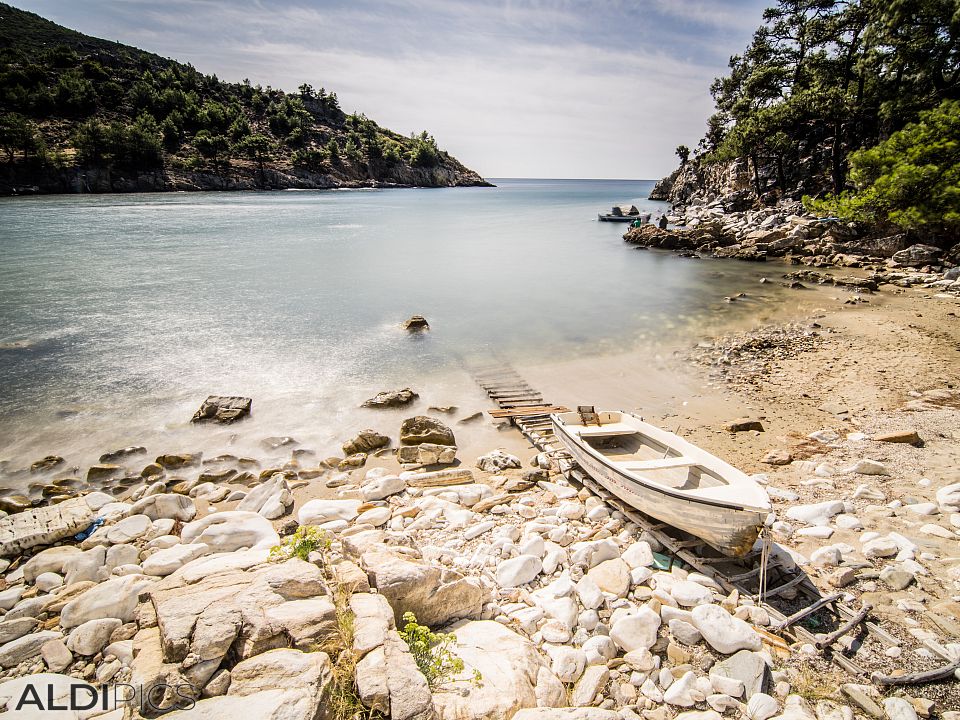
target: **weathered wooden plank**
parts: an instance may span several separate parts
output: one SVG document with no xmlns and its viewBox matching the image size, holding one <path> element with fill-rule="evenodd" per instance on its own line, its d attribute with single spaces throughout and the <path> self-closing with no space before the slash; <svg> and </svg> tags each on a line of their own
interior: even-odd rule
<svg viewBox="0 0 960 720">
<path fill-rule="evenodd" d="M 498 419 L 514 417 L 518 417 L 549 414 L 550 413 L 556 413 L 569 412 L 568 408 L 563 406 L 544 405 L 538 406 L 487 411 L 491 416 Z"/>
</svg>

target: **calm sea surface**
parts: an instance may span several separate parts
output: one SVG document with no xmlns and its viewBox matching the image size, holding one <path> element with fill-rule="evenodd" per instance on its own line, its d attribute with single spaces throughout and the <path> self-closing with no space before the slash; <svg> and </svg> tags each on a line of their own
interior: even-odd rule
<svg viewBox="0 0 960 720">
<path fill-rule="evenodd" d="M 268 434 L 291 434 L 328 453 L 354 428 L 371 423 L 372 411 L 357 411 L 358 402 L 380 390 L 409 383 L 422 392 L 426 402 L 457 403 L 471 385 L 462 363 L 492 354 L 517 362 L 537 362 L 599 353 L 644 342 L 653 335 L 694 336 L 719 314 L 750 312 L 721 298 L 755 284 L 765 268 L 745 263 L 681 259 L 669 254 L 635 250 L 621 241 L 625 225 L 597 222 L 597 212 L 626 201 L 657 213 L 665 205 L 645 200 L 653 183 L 641 181 L 495 180 L 497 188 L 254 193 L 212 193 L 32 197 L 0 199 L 0 458 L 12 469 L 50 452 L 81 465 L 105 451 L 128 444 L 147 444 L 151 454 L 233 441 L 226 429 L 190 427 L 185 421 L 208 393 L 253 396 L 255 420 L 231 429 L 250 441 Z M 399 330 L 399 322 L 414 313 L 426 315 L 433 330 L 416 339 Z"/>
</svg>

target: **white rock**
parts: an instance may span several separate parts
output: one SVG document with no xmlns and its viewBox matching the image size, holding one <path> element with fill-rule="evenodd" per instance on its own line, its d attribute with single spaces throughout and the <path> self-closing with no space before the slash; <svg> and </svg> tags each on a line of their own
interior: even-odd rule
<svg viewBox="0 0 960 720">
<path fill-rule="evenodd" d="M 679 605 L 686 607 L 693 607 L 699 605 L 712 603 L 713 597 L 713 592 L 709 589 L 697 583 L 686 580 L 680 580 L 672 585 L 669 591 L 672 597 L 676 600 Z"/>
<path fill-rule="evenodd" d="M 522 555 L 501 562 L 497 568 L 496 576 L 498 585 L 505 588 L 516 587 L 529 583 L 538 576 L 542 568 L 542 563 L 539 558 L 531 555 Z"/>
<path fill-rule="evenodd" d="M 832 517 L 844 511 L 844 505 L 842 501 L 828 501 L 819 503 L 803 505 L 795 505 L 787 510 L 786 515 L 788 518 L 811 525 L 827 525 Z"/>
<path fill-rule="evenodd" d="M 151 529 L 152 523 L 152 519 L 142 513 L 124 518 L 107 530 L 106 536 L 108 541 L 113 544 L 128 543 L 144 535 Z"/>
<path fill-rule="evenodd" d="M 561 597 L 552 599 L 542 599 L 537 602 L 547 615 L 561 622 L 566 627 L 571 630 L 576 626 L 578 614 L 578 608 L 575 600 L 570 597 Z"/>
<path fill-rule="evenodd" d="M 632 569 L 640 567 L 648 567 L 654 564 L 654 560 L 652 550 L 649 544 L 645 541 L 637 541 L 632 544 L 625 550 L 621 556 L 624 562 Z"/>
<path fill-rule="evenodd" d="M 68 649 L 73 653 L 85 656 L 93 656 L 100 652 L 109 641 L 111 634 L 123 624 L 119 619 L 111 618 L 102 618 L 88 621 L 75 628 L 70 634 L 66 643 Z"/>
<path fill-rule="evenodd" d="M 545 544 L 543 538 L 539 535 L 533 534 L 523 539 L 520 545 L 520 555 L 531 555 L 542 559 L 545 553 Z"/>
<path fill-rule="evenodd" d="M 184 544 L 197 543 L 206 544 L 212 553 L 231 552 L 245 548 L 269 548 L 280 543 L 279 536 L 268 519 L 256 513 L 240 511 L 221 511 L 184 525 L 180 538 Z M 309 503 L 301 509 L 301 515 Z"/>
<path fill-rule="evenodd" d="M 732 616 L 728 612 L 718 605 L 702 605 L 693 609 L 691 616 L 691 622 L 701 633 L 709 645 L 719 652 L 725 654 L 730 654 L 743 649 L 754 651 L 760 650 L 762 646 L 762 641 L 760 637 L 747 623 Z"/>
<path fill-rule="evenodd" d="M 738 679 L 712 673 L 709 677 L 712 686 L 715 691 L 735 698 L 740 697 L 744 694 L 745 689 L 743 681 Z"/>
<path fill-rule="evenodd" d="M 175 545 L 169 548 L 160 550 L 142 562 L 143 574 L 162 577 L 173 573 L 187 563 L 211 552 L 208 545 L 201 543 Z"/>
<path fill-rule="evenodd" d="M 576 682 L 582 674 L 586 666 L 586 656 L 582 649 L 560 646 L 544 646 L 552 661 L 551 669 L 561 682 L 568 683 Z"/>
<path fill-rule="evenodd" d="M 501 449 L 497 449 L 482 456 L 477 459 L 476 466 L 483 471 L 488 472 L 498 472 L 510 468 L 518 468 L 522 467 L 522 463 L 519 458 L 506 452 Z"/>
<path fill-rule="evenodd" d="M 620 598 L 625 597 L 630 587 L 630 568 L 620 557 L 598 563 L 588 571 L 587 575 L 596 585 L 600 590 Z"/>
<path fill-rule="evenodd" d="M 360 514 L 356 519 L 356 524 L 366 524 L 374 527 L 378 527 L 386 523 L 390 518 L 392 512 L 389 507 L 374 507 Z"/>
<path fill-rule="evenodd" d="M 0 593 L 0 609 L 9 610 L 20 601 L 20 596 L 28 590 L 25 585 L 15 585 L 12 587 L 8 588 Z"/>
<path fill-rule="evenodd" d="M 606 666 L 592 665 L 585 670 L 570 696 L 570 704 L 575 707 L 583 707 L 591 705 L 596 697 L 609 680 L 609 671 Z"/>
<path fill-rule="evenodd" d="M 54 572 L 46 572 L 36 576 L 35 585 L 40 592 L 48 593 L 63 585 L 63 578 L 58 574 Z"/>
<path fill-rule="evenodd" d="M 889 475 L 890 473 L 882 463 L 868 459 L 864 459 L 859 461 L 854 465 L 844 471 L 848 473 L 854 473 L 866 475 Z"/>
<path fill-rule="evenodd" d="M 889 697 L 884 700 L 883 706 L 889 720 L 918 720 L 918 715 L 916 710 L 910 702 L 903 698 L 897 697 Z"/>
<path fill-rule="evenodd" d="M 604 599 L 602 591 L 588 574 L 582 577 L 576 584 L 576 593 L 581 603 L 585 609 L 595 609 L 602 605 Z"/>
<path fill-rule="evenodd" d="M 648 699 L 657 704 L 663 703 L 663 694 L 651 678 L 646 678 L 640 686 L 640 692 Z"/>
<path fill-rule="evenodd" d="M 618 619 L 613 625 L 610 631 L 610 637 L 617 646 L 625 652 L 641 649 L 648 649 L 654 645 L 661 622 L 661 617 L 645 606 L 635 613 Z"/>
<path fill-rule="evenodd" d="M 696 680 L 696 676 L 694 672 L 688 671 L 680 678 L 673 682 L 663 695 L 664 702 L 673 705 L 683 707 L 692 707 L 697 701 L 702 699 L 702 696 L 698 698 L 695 686 Z"/>
<path fill-rule="evenodd" d="M 281 473 L 275 473 L 271 478 L 251 490 L 237 506 L 236 511 L 256 512 L 269 519 L 274 519 L 281 516 L 286 512 L 286 508 L 293 504 L 293 497 L 286 479 Z"/>
<path fill-rule="evenodd" d="M 603 635 L 594 635 L 585 641 L 581 647 L 586 656 L 588 665 L 599 664 L 606 665 L 607 662 L 615 657 L 617 653 L 616 645 L 610 637 Z"/>
<path fill-rule="evenodd" d="M 843 529 L 859 530 L 864 528 L 862 521 L 854 515 L 844 513 L 836 516 L 834 520 L 837 527 Z"/>
<path fill-rule="evenodd" d="M 584 514 L 584 506 L 578 502 L 565 502 L 560 504 L 557 510 L 557 516 L 563 518 L 571 520 L 579 520 Z"/>
<path fill-rule="evenodd" d="M 390 496 L 401 492 L 406 489 L 406 481 L 395 475 L 384 475 L 373 479 L 365 484 L 361 489 L 362 498 L 367 502 L 385 499 Z M 369 472 L 366 478 L 370 479 Z"/>
<path fill-rule="evenodd" d="M 195 502 L 190 497 L 175 493 L 163 493 L 145 497 L 132 505 L 131 514 L 143 514 L 153 520 L 164 519 L 171 519 L 183 522 L 188 522 L 194 519 L 196 512 Z"/>
<path fill-rule="evenodd" d="M 834 533 L 834 529 L 827 526 L 814 526 L 810 527 L 804 528 L 796 531 L 795 535 L 799 537 L 811 537 L 821 539 L 829 539 Z"/>
<path fill-rule="evenodd" d="M 319 525 L 326 522 L 339 520 L 350 521 L 357 517 L 359 508 L 363 501 L 354 499 L 333 500 L 323 499 L 315 499 L 307 502 L 298 510 L 298 521 L 300 525 Z"/>
<path fill-rule="evenodd" d="M 888 557 L 896 555 L 900 549 L 897 543 L 889 537 L 879 537 L 863 543 L 862 549 L 865 558 L 870 559 Z"/>
<path fill-rule="evenodd" d="M 747 705 L 747 715 L 750 720 L 767 720 L 777 714 L 779 710 L 779 704 L 776 699 L 771 696 L 764 693 L 756 693 L 749 698 Z"/>
<path fill-rule="evenodd" d="M 886 498 L 883 492 L 870 486 L 865 484 L 860 484 L 855 490 L 853 494 L 853 499 L 861 499 L 870 500 L 878 502 L 884 502 Z"/>
<path fill-rule="evenodd" d="M 943 487 L 937 490 L 935 496 L 938 504 L 943 512 L 955 512 L 960 511 L 960 483 L 955 483 Z"/>
<path fill-rule="evenodd" d="M 931 503 L 920 503 L 905 505 L 904 508 L 908 511 L 918 515 L 926 516 L 939 514 L 939 508 L 935 503 Z"/>
<path fill-rule="evenodd" d="M 61 613 L 61 626 L 65 628 L 77 627 L 90 620 L 105 618 L 115 618 L 127 623 L 134 619 L 140 592 L 150 584 L 151 580 L 145 576 L 130 575 L 109 580 L 91 588 L 66 604 Z"/>
</svg>

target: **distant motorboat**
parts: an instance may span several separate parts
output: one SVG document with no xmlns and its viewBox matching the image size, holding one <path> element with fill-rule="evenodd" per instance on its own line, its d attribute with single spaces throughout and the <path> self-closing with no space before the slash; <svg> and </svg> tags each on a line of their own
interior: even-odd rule
<svg viewBox="0 0 960 720">
<path fill-rule="evenodd" d="M 629 505 L 656 519 L 692 534 L 726 555 L 742 556 L 751 550 L 772 507 L 767 493 L 759 484 L 739 470 L 675 434 L 644 422 L 632 413 L 613 411 L 596 411 L 589 405 L 575 411 L 550 415 L 554 432 L 582 469 L 607 490 Z"/>
<path fill-rule="evenodd" d="M 610 213 L 598 213 L 598 220 L 605 222 L 623 222 L 630 223 L 638 221 L 642 224 L 648 223 L 651 217 L 651 213 L 642 213 L 633 205 L 613 206 Z"/>
</svg>

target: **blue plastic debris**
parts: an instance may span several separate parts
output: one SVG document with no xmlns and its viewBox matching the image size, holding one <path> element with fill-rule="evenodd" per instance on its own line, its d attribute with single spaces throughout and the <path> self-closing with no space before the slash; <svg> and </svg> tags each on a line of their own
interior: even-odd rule
<svg viewBox="0 0 960 720">
<path fill-rule="evenodd" d="M 86 539 L 104 523 L 104 518 L 98 516 L 91 524 L 91 525 L 84 530 L 78 533 L 74 537 L 74 539 L 79 542 Z"/>
</svg>

